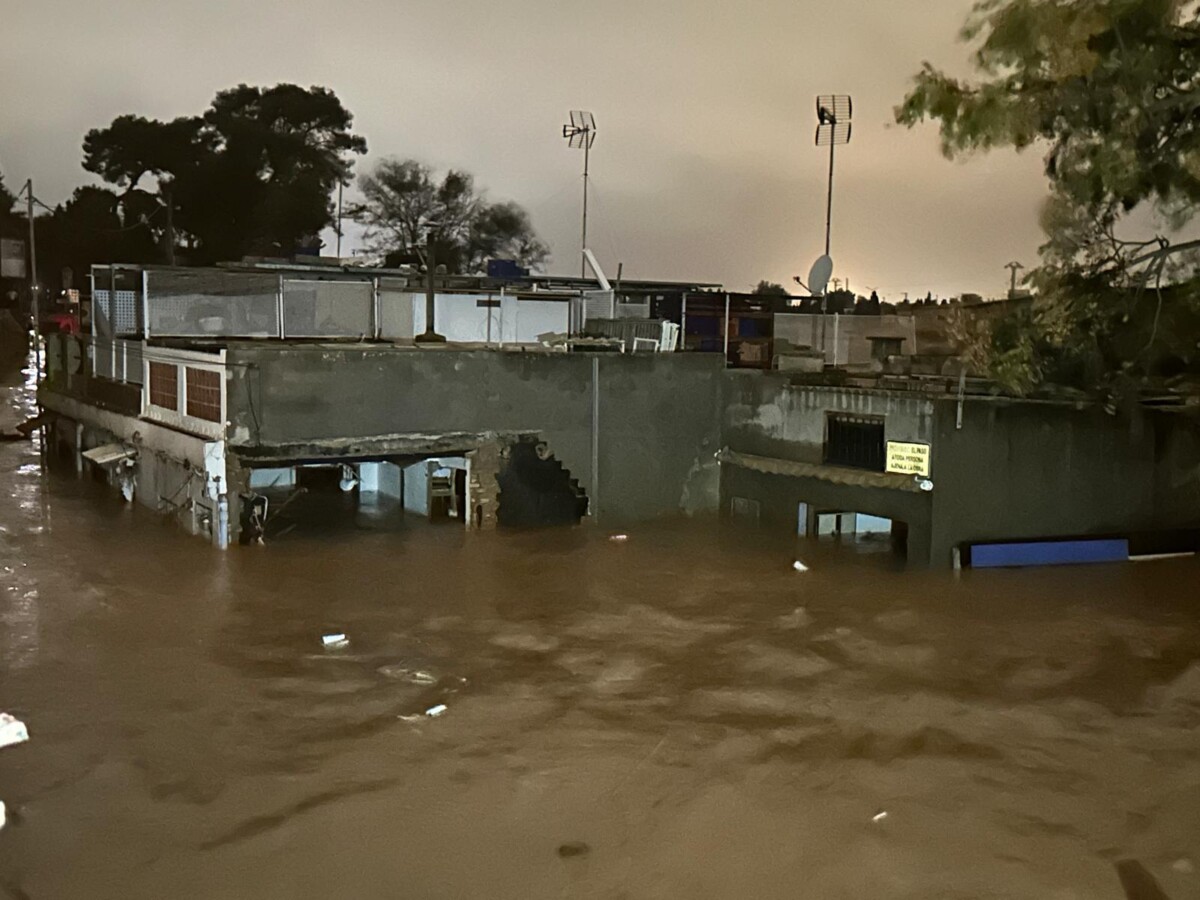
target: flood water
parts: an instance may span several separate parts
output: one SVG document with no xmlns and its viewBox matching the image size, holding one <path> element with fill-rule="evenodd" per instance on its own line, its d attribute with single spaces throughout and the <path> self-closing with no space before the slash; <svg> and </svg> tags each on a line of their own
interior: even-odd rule
<svg viewBox="0 0 1200 900">
<path fill-rule="evenodd" d="M 269 545 L 217 552 L 100 485 L 42 467 L 35 441 L 0 444 L 0 704 L 28 723 L 32 741 L 0 751 L 0 793 L 10 817 L 0 836 L 0 898 L 820 898 L 1123 898 L 1113 863 L 1137 858 L 1174 898 L 1200 897 L 1200 567 L 1190 560 L 1040 571 L 900 573 L 886 555 L 803 547 L 811 572 L 793 572 L 796 545 L 701 520 L 632 528 L 623 543 L 592 527 L 528 533 L 473 533 L 415 522 L 401 529 L 301 530 Z M 0 431 L 32 411 L 31 392 L 11 379 L 0 395 Z M 325 651 L 320 636 L 345 631 L 349 647 Z"/>
</svg>

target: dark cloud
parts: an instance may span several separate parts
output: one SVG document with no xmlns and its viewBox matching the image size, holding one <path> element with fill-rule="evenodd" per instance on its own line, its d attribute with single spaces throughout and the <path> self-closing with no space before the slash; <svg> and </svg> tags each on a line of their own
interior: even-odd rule
<svg viewBox="0 0 1200 900">
<path fill-rule="evenodd" d="M 470 169 L 495 197 L 524 202 L 553 248 L 555 270 L 575 271 L 579 236 L 579 154 L 564 147 L 557 131 L 569 107 L 589 107 L 597 116 L 593 245 L 607 267 L 622 261 L 631 276 L 725 281 L 731 288 L 805 272 L 823 246 L 825 158 L 812 144 L 814 94 L 836 90 L 855 95 L 855 140 L 838 158 L 834 211 L 834 254 L 840 275 L 884 291 L 999 292 L 1005 285 L 1004 263 L 1015 257 L 1032 263 L 1038 242 L 1037 209 L 1043 190 L 1037 159 L 998 154 L 963 165 L 941 159 L 932 127 L 913 133 L 888 126 L 892 109 L 923 58 L 961 71 L 967 52 L 953 41 L 972 0 L 933 0 L 925 4 L 780 0 L 734 4 L 712 0 L 515 0 L 288 2 L 110 0 L 103 4 L 44 0 L 7 7 L 0 77 L 7 88 L 0 114 L 0 168 L 12 183 L 33 175 L 43 198 L 57 202 L 86 177 L 79 165 L 82 134 L 125 111 L 165 117 L 200 111 L 216 90 L 241 82 L 325 84 L 352 110 L 375 158 L 392 153 Z"/>
</svg>

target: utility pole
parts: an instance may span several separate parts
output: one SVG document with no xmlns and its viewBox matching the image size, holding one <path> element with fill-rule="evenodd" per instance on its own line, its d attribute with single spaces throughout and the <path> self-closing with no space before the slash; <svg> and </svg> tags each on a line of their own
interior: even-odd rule
<svg viewBox="0 0 1200 900">
<path fill-rule="evenodd" d="M 343 183 L 339 181 L 336 238 L 336 254 L 339 259 L 341 258 L 342 239 L 343 201 Z"/>
<path fill-rule="evenodd" d="M 36 246 L 34 220 L 34 197 L 31 177 L 26 184 L 27 213 L 29 234 L 30 269 L 31 315 L 33 320 L 34 330 L 33 338 L 35 355 L 35 380 L 40 382 L 41 372 L 40 333 L 40 317 L 38 297 Z"/>
<path fill-rule="evenodd" d="M 426 323 L 424 332 L 414 336 L 414 343 L 446 343 L 446 338 L 435 331 L 435 270 L 436 262 L 435 257 L 433 229 L 427 230 L 425 260 L 427 273 L 426 284 Z"/>
</svg>

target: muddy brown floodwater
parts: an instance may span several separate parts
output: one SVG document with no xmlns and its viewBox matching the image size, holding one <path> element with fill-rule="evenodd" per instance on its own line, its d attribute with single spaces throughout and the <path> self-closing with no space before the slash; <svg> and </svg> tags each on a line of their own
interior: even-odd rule
<svg viewBox="0 0 1200 900">
<path fill-rule="evenodd" d="M 43 468 L 35 442 L 0 444 L 0 706 L 28 722 L 32 741 L 0 751 L 0 794 L 11 814 L 0 836 L 0 898 L 818 898 L 1122 898 L 1115 863 L 1138 859 L 1174 898 L 1200 897 L 1200 568 L 1191 560 L 1036 571 L 918 574 L 899 572 L 885 556 L 806 547 L 807 574 L 792 571 L 795 546 L 701 520 L 637 527 L 620 543 L 591 528 L 523 533 L 471 533 L 414 522 L 396 531 L 332 529 L 220 554 L 90 481 Z M 10 380 L 0 399 L 0 429 L 32 410 L 30 389 Z M 320 636 L 335 630 L 350 636 L 344 650 L 323 651 Z"/>
</svg>

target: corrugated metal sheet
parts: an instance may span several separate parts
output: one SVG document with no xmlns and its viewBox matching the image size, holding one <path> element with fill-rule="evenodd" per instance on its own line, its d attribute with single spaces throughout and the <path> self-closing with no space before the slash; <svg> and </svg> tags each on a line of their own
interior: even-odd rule
<svg viewBox="0 0 1200 900">
<path fill-rule="evenodd" d="M 797 477 L 810 477 L 836 484 L 866 487 L 875 487 L 912 492 L 921 492 L 919 481 L 911 476 L 868 471 L 828 465 L 807 463 L 770 457 L 764 457 L 741 453 L 724 448 L 715 455 L 719 462 L 769 474 Z"/>
</svg>

